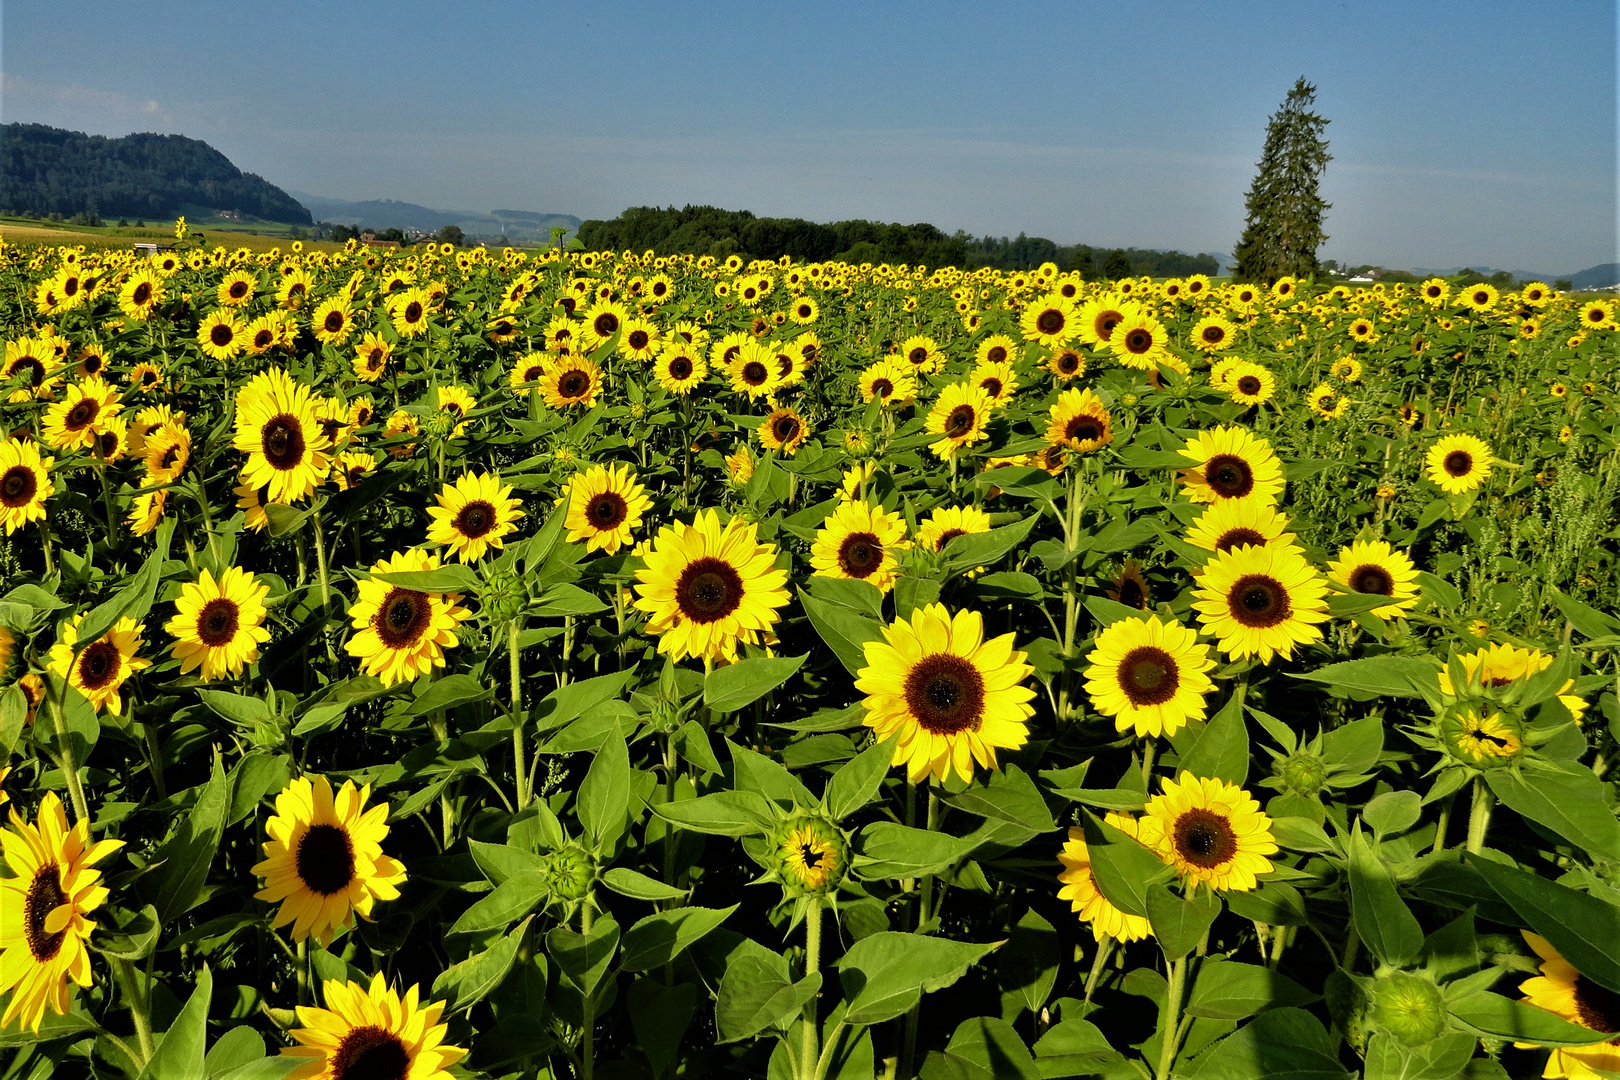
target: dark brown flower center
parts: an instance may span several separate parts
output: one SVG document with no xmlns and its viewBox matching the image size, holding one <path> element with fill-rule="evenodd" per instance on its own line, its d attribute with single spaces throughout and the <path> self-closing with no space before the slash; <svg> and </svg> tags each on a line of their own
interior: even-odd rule
<svg viewBox="0 0 1620 1080">
<path fill-rule="evenodd" d="M 649 342 L 650 338 L 646 331 L 638 328 L 630 332 L 627 338 L 630 348 L 637 350 L 641 350 L 646 348 Z"/>
<path fill-rule="evenodd" d="M 228 290 L 228 295 L 233 299 L 239 300 L 243 298 L 247 295 L 249 286 L 247 281 L 237 280 L 231 283 Z"/>
<path fill-rule="evenodd" d="M 466 503 L 457 514 L 453 522 L 456 531 L 470 539 L 477 539 L 486 535 L 494 528 L 498 520 L 496 511 L 492 504 L 483 500 L 477 500 Z"/>
<path fill-rule="evenodd" d="M 1249 527 L 1236 527 L 1225 531 L 1217 539 L 1215 545 L 1215 551 L 1225 552 L 1241 546 L 1265 546 L 1267 541 L 1265 536 L 1257 530 Z"/>
<path fill-rule="evenodd" d="M 262 328 L 255 333 L 253 340 L 253 347 L 258 350 L 267 349 L 274 340 L 274 332 L 266 328 Z"/>
<path fill-rule="evenodd" d="M 1146 610 L 1148 606 L 1148 595 L 1142 583 L 1132 576 L 1126 575 L 1118 582 L 1118 602 L 1122 604 L 1142 610 Z"/>
<path fill-rule="evenodd" d="M 372 621 L 372 625 L 383 645 L 387 648 L 396 650 L 414 646 L 429 627 L 432 613 L 430 600 L 426 593 L 394 586 L 385 597 Z"/>
<path fill-rule="evenodd" d="M 795 416 L 784 416 L 776 419 L 772 424 L 772 433 L 777 442 L 785 446 L 799 434 L 801 428 L 800 421 Z"/>
<path fill-rule="evenodd" d="M 921 726 L 933 734 L 946 735 L 978 729 L 985 706 L 985 688 L 982 676 L 975 666 L 964 657 L 948 653 L 935 653 L 924 657 L 913 665 L 906 678 L 904 692 L 909 711 Z"/>
<path fill-rule="evenodd" d="M 1110 309 L 1098 313 L 1093 322 L 1094 331 L 1101 341 L 1109 341 L 1114 328 L 1123 320 L 1123 313 Z"/>
<path fill-rule="evenodd" d="M 1163 649 L 1152 646 L 1140 646 L 1130 651 L 1120 662 L 1117 674 L 1119 687 L 1133 705 L 1139 707 L 1158 705 L 1170 700 L 1175 696 L 1179 683 L 1179 666 L 1174 658 Z"/>
<path fill-rule="evenodd" d="M 1391 596 L 1394 592 L 1395 582 L 1389 570 L 1383 566 L 1376 564 L 1364 564 L 1355 568 L 1349 576 L 1350 587 L 1358 593 Z"/>
<path fill-rule="evenodd" d="M 1469 474 L 1473 466 L 1473 457 L 1469 452 L 1461 450 L 1454 450 L 1446 455 L 1443 461 L 1444 471 L 1453 477 L 1461 478 Z"/>
<path fill-rule="evenodd" d="M 423 317 L 424 312 L 423 305 L 418 301 L 413 300 L 407 304 L 404 313 L 404 321 L 408 324 L 414 324 L 420 321 Z"/>
<path fill-rule="evenodd" d="M 1577 1014 L 1582 1024 L 1593 1030 L 1607 1033 L 1620 1032 L 1620 994 L 1593 982 L 1588 978 L 1577 974 L 1574 984 L 1574 1003 Z"/>
<path fill-rule="evenodd" d="M 209 334 L 210 342 L 216 347 L 225 347 L 231 344 L 235 335 L 231 326 L 224 323 L 217 323 L 210 330 Z"/>
<path fill-rule="evenodd" d="M 1130 331 L 1125 337 L 1125 346 L 1128 351 L 1136 355 L 1144 354 L 1151 350 L 1154 344 L 1153 334 L 1145 328 L 1137 328 Z"/>
<path fill-rule="evenodd" d="M 618 329 L 620 324 L 618 316 L 612 312 L 603 312 L 598 315 L 593 322 L 593 331 L 599 338 L 610 338 Z"/>
<path fill-rule="evenodd" d="M 935 550 L 937 552 L 943 551 L 946 545 L 953 539 L 958 536 L 967 535 L 966 530 L 955 528 L 943 530 L 936 541 Z"/>
<path fill-rule="evenodd" d="M 264 456 L 273 468 L 283 471 L 293 469 L 303 462 L 305 454 L 305 441 L 301 425 L 293 415 L 284 413 L 275 416 L 265 423 L 261 430 L 261 444 Z"/>
<path fill-rule="evenodd" d="M 1060 371 L 1066 374 L 1071 374 L 1075 372 L 1079 369 L 1080 359 L 1077 354 L 1070 352 L 1065 352 L 1058 357 L 1058 367 Z"/>
<path fill-rule="evenodd" d="M 587 373 L 579 369 L 571 369 L 558 380 L 558 395 L 564 398 L 577 398 L 585 396 L 589 389 L 591 381 Z"/>
<path fill-rule="evenodd" d="M 61 886 L 59 868 L 55 863 L 39 868 L 32 879 L 24 900 L 23 935 L 31 955 L 37 962 L 44 963 L 56 957 L 67 935 L 67 927 L 54 933 L 47 933 L 44 927 L 49 913 L 69 900 Z"/>
<path fill-rule="evenodd" d="M 85 689 L 92 691 L 103 689 L 114 681 L 121 667 L 121 658 L 117 646 L 109 641 L 101 640 L 90 645 L 81 652 L 78 668 L 79 679 Z"/>
<path fill-rule="evenodd" d="M 1263 386 L 1262 380 L 1257 376 L 1249 374 L 1240 377 L 1237 383 L 1238 391 L 1247 396 L 1254 396 L 1259 394 Z"/>
<path fill-rule="evenodd" d="M 1271 576 L 1262 574 L 1250 574 L 1239 578 L 1228 591 L 1227 600 L 1230 613 L 1237 622 L 1248 628 L 1269 628 L 1284 622 L 1290 617 L 1292 610 L 1288 591 L 1283 584 Z"/>
<path fill-rule="evenodd" d="M 976 418 L 976 411 L 971 405 L 959 405 L 947 416 L 944 428 L 944 434 L 953 437 L 961 437 L 971 432 L 975 426 Z"/>
<path fill-rule="evenodd" d="M 211 648 L 227 645 L 235 638 L 238 629 L 240 612 L 237 603 L 229 598 L 218 597 L 208 601 L 198 613 L 196 624 L 196 633 L 202 644 Z"/>
<path fill-rule="evenodd" d="M 1003 363 L 1007 358 L 1007 351 L 1005 347 L 1000 345 L 996 345 L 988 349 L 985 356 L 986 361 L 990 363 Z"/>
<path fill-rule="evenodd" d="M 679 576 L 674 590 L 677 604 L 683 616 L 696 623 L 710 623 L 728 616 L 740 606 L 744 596 L 744 585 L 738 572 L 729 562 L 711 556 L 697 559 L 688 564 Z"/>
<path fill-rule="evenodd" d="M 877 571 L 884 561 L 884 551 L 880 540 L 875 534 L 868 532 L 858 532 L 847 535 L 840 544 L 837 559 L 840 569 L 851 578 L 864 579 Z"/>
<path fill-rule="evenodd" d="M 1255 483 L 1252 468 L 1246 460 L 1239 456 L 1231 454 L 1217 454 L 1207 461 L 1204 470 L 1205 482 L 1220 498 L 1240 498 L 1247 495 L 1254 489 Z"/>
<path fill-rule="evenodd" d="M 1176 820 L 1173 831 L 1175 848 L 1181 858 L 1192 865 L 1206 869 L 1219 867 L 1231 861 L 1237 853 L 1237 839 L 1227 818 L 1208 809 L 1194 808 L 1183 812 Z"/>
<path fill-rule="evenodd" d="M 992 398 L 1000 398 L 1004 385 L 1001 379 L 994 377 L 986 377 L 980 381 L 979 386 Z"/>
<path fill-rule="evenodd" d="M 82 398 L 68 411 L 64 419 L 64 426 L 66 430 L 74 432 L 82 431 L 95 419 L 99 412 L 100 404 L 95 398 Z"/>
<path fill-rule="evenodd" d="M 31 387 L 38 387 L 43 381 L 45 374 L 45 367 L 41 360 L 35 357 L 26 355 L 18 358 L 13 362 L 7 372 L 8 376 L 14 376 L 19 373 L 26 372 L 29 377 L 28 381 Z"/>
<path fill-rule="evenodd" d="M 89 375 L 94 375 L 100 371 L 104 363 L 103 359 L 100 355 L 93 353 L 89 353 L 84 358 L 81 365 L 84 372 Z"/>
<path fill-rule="evenodd" d="M 1091 442 L 1100 440 L 1108 434 L 1108 424 L 1103 418 L 1089 413 L 1082 413 L 1072 418 L 1066 426 L 1064 434 L 1066 440 L 1082 442 Z"/>
<path fill-rule="evenodd" d="M 894 386 L 891 380 L 881 377 L 874 380 L 872 384 L 872 390 L 874 395 L 881 398 L 886 398 L 892 395 L 894 391 Z"/>
<path fill-rule="evenodd" d="M 1034 322 L 1038 330 L 1042 335 L 1053 336 L 1062 332 L 1066 324 L 1066 318 L 1063 312 L 1055 308 L 1048 308 L 1041 311 Z"/>
<path fill-rule="evenodd" d="M 152 296 L 153 288 L 150 283 L 143 281 L 138 283 L 131 296 L 132 302 L 136 307 L 145 306 Z"/>
<path fill-rule="evenodd" d="M 750 361 L 743 366 L 741 373 L 742 380 L 747 386 L 762 386 L 769 378 L 769 371 L 765 364 L 759 361 Z"/>
<path fill-rule="evenodd" d="M 27 466 L 17 465 L 8 469 L 0 479 L 0 504 L 8 508 L 17 508 L 28 504 L 34 497 L 38 489 L 38 481 L 33 470 Z"/>
<path fill-rule="evenodd" d="M 345 324 L 345 317 L 341 311 L 334 310 L 327 313 L 323 322 L 323 327 L 327 333 L 334 334 L 342 330 Z"/>
<path fill-rule="evenodd" d="M 694 369 L 693 361 L 684 356 L 677 356 L 671 360 L 668 366 L 668 374 L 674 381 L 684 381 L 692 376 Z"/>
<path fill-rule="evenodd" d="M 593 496 L 587 505 L 586 516 L 591 525 L 601 531 L 611 531 L 621 526 L 628 516 L 628 507 L 625 499 L 617 492 L 607 491 Z"/>
<path fill-rule="evenodd" d="M 907 355 L 908 361 L 915 366 L 919 366 L 927 362 L 929 358 L 929 350 L 925 347 L 919 346 L 913 348 Z"/>
<path fill-rule="evenodd" d="M 328 824 L 311 825 L 300 840 L 296 854 L 296 868 L 298 876 L 310 891 L 323 896 L 330 896 L 345 890 L 353 880 L 355 873 L 354 851 L 350 838 L 344 829 Z"/>
</svg>

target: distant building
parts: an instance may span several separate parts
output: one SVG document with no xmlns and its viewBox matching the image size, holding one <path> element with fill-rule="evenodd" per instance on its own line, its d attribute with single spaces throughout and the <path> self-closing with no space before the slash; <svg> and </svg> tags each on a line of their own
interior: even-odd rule
<svg viewBox="0 0 1620 1080">
<path fill-rule="evenodd" d="M 1359 275 L 1348 278 L 1349 283 L 1358 284 L 1369 284 L 1374 283 L 1375 279 L 1373 277 L 1365 275 Z"/>
</svg>

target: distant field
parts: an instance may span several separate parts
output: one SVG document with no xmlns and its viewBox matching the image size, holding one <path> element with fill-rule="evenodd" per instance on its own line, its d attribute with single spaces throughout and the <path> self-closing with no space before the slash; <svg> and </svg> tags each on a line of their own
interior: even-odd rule
<svg viewBox="0 0 1620 1080">
<path fill-rule="evenodd" d="M 24 219 L 0 218 L 0 234 L 7 242 L 63 244 L 105 247 L 125 247 L 137 242 L 173 242 L 173 228 L 96 227 L 62 224 Z M 208 226 L 200 229 L 211 245 L 216 242 L 232 248 L 244 246 L 256 252 L 276 247 L 286 248 L 292 241 L 285 235 L 269 235 L 225 227 Z M 317 250 L 341 250 L 342 243 L 304 240 L 306 248 Z"/>
</svg>

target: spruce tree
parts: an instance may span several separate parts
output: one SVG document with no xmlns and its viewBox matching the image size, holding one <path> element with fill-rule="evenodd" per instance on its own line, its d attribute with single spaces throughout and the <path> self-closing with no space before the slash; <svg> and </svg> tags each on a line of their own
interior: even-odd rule
<svg viewBox="0 0 1620 1080">
<path fill-rule="evenodd" d="M 1327 237 L 1322 228 L 1324 213 L 1331 206 L 1320 198 L 1319 182 L 1330 158 L 1323 132 L 1329 120 L 1311 111 L 1317 87 L 1300 77 L 1270 121 L 1257 175 L 1246 197 L 1247 226 L 1235 251 L 1234 280 L 1269 284 L 1286 275 L 1303 278 L 1313 275 L 1318 268 L 1317 251 Z"/>
</svg>

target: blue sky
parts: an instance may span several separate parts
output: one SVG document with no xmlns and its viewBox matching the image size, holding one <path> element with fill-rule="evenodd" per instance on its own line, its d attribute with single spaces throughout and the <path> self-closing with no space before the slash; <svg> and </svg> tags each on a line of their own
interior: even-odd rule
<svg viewBox="0 0 1620 1080">
<path fill-rule="evenodd" d="M 703 203 L 818 220 L 865 217 L 1086 243 L 1229 252 L 1243 226 L 1243 201 L 1270 115 L 1299 74 L 1315 81 L 1334 156 L 1322 185 L 1331 209 L 1323 257 L 1396 266 L 1445 267 L 1467 263 L 1558 274 L 1616 259 L 1616 14 L 1613 2 L 1461 3 L 715 4 L 300 2 L 254 5 L 191 2 L 77 3 L 68 27 L 59 0 L 6 0 L 0 25 L 1 116 L 111 135 L 155 129 L 199 137 L 281 187 L 343 198 L 395 198 L 441 208 L 537 210 L 609 217 L 627 205 Z"/>
</svg>

